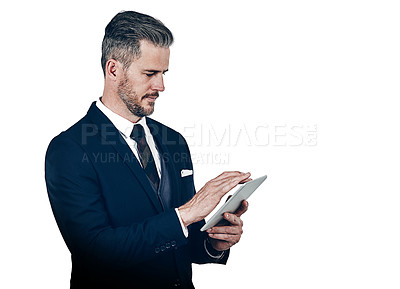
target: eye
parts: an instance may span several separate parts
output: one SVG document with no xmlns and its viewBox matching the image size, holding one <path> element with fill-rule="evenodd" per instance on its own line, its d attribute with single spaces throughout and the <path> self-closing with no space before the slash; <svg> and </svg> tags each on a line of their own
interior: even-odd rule
<svg viewBox="0 0 400 289">
<path fill-rule="evenodd" d="M 146 73 L 146 76 L 149 77 L 153 76 L 155 73 Z"/>
</svg>

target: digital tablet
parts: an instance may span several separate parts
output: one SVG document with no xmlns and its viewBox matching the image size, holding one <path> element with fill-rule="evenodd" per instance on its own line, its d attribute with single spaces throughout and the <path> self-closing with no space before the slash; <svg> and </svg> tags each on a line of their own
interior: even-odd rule
<svg viewBox="0 0 400 289">
<path fill-rule="evenodd" d="M 220 221 L 225 220 L 222 215 L 227 212 L 230 213 L 234 213 L 240 206 L 243 200 L 248 199 L 251 194 L 266 180 L 267 176 L 266 175 L 259 178 L 250 181 L 245 183 L 239 188 L 237 190 L 221 207 L 208 221 L 201 229 L 202 232 L 217 225 Z"/>
</svg>

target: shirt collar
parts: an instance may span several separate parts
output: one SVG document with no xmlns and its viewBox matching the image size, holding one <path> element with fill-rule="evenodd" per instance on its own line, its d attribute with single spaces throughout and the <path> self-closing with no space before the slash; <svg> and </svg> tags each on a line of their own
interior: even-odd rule
<svg viewBox="0 0 400 289">
<path fill-rule="evenodd" d="M 150 134 L 150 131 L 147 125 L 146 118 L 147 117 L 143 117 L 137 122 L 135 124 L 114 112 L 104 105 L 101 101 L 102 100 L 98 100 L 97 102 L 96 100 L 96 105 L 109 119 L 112 123 L 125 138 L 131 137 L 130 136 L 130 135 L 133 129 L 134 125 L 139 124 L 141 124 L 144 128 L 144 129 L 146 136 Z"/>
</svg>

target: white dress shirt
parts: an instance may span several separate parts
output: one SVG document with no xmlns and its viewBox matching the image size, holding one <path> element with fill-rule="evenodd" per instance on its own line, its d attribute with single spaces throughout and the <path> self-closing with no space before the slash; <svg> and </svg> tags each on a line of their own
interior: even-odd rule
<svg viewBox="0 0 400 289">
<path fill-rule="evenodd" d="M 148 126 L 146 122 L 146 117 L 141 118 L 137 123 L 133 123 L 112 111 L 107 107 L 100 101 L 96 101 L 96 105 L 109 119 L 118 130 L 123 138 L 127 143 L 141 165 L 138 153 L 137 144 L 130 136 L 132 131 L 135 124 L 141 124 L 144 129 L 146 140 L 148 144 L 154 159 L 159 177 L 161 180 L 161 165 L 160 156 L 158 152 L 152 135 Z M 188 229 L 184 226 L 178 209 L 175 208 L 176 213 L 180 222 L 185 237 L 188 237 Z"/>
</svg>

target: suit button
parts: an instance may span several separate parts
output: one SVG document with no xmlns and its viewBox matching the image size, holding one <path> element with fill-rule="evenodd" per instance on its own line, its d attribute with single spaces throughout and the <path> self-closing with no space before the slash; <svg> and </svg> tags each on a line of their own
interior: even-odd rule
<svg viewBox="0 0 400 289">
<path fill-rule="evenodd" d="M 157 255 L 160 251 L 160 248 L 158 247 L 155 248 L 155 252 Z"/>
<path fill-rule="evenodd" d="M 165 249 L 166 249 L 164 245 L 163 245 L 159 248 L 161 248 L 161 251 L 165 251 Z"/>
<path fill-rule="evenodd" d="M 171 243 L 172 247 L 175 247 L 176 245 L 176 241 L 172 241 Z"/>
<path fill-rule="evenodd" d="M 166 248 L 169 249 L 171 247 L 171 243 L 167 242 L 166 244 Z"/>
</svg>

